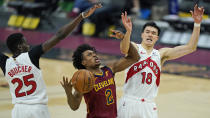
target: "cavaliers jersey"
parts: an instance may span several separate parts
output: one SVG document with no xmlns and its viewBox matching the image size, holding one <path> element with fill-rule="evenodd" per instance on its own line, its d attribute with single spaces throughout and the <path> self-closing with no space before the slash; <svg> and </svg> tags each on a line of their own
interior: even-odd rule
<svg viewBox="0 0 210 118">
<path fill-rule="evenodd" d="M 87 105 L 87 118 L 116 118 L 117 116 L 117 105 L 116 107 L 117 102 L 116 95 L 116 88 L 114 79 L 114 75 L 111 70 L 111 69 L 105 66 L 101 68 L 103 74 L 99 75 L 95 75 L 95 84 L 93 90 L 88 93 L 84 94 L 84 98 Z"/>
<path fill-rule="evenodd" d="M 11 57 L 6 60 L 5 73 L 6 80 L 8 81 L 10 88 L 10 92 L 12 96 L 12 103 L 14 104 L 18 103 L 19 104 L 47 104 L 48 99 L 47 96 L 46 91 L 46 87 L 43 79 L 42 78 L 42 74 L 40 69 L 38 68 L 31 62 L 28 52 L 27 53 L 23 53 L 18 56 L 19 57 L 13 58 Z"/>
<path fill-rule="evenodd" d="M 137 44 L 138 48 L 138 52 L 140 56 L 140 57 L 139 61 L 128 68 L 126 70 L 126 79 L 124 87 L 124 94 L 128 96 L 132 96 L 140 98 L 154 99 L 157 96 L 159 84 L 160 82 L 160 74 L 161 68 L 160 55 L 158 50 L 154 49 L 152 51 L 150 55 L 147 55 L 147 53 L 145 49 L 140 45 L 142 44 Z"/>
</svg>

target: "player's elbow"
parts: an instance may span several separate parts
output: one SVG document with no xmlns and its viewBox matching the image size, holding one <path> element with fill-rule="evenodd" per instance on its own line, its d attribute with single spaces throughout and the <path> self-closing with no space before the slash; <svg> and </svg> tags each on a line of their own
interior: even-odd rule
<svg viewBox="0 0 210 118">
<path fill-rule="evenodd" d="M 191 47 L 190 51 L 191 49 L 191 53 L 195 52 L 197 50 L 197 46 L 192 46 L 194 47 Z"/>
<path fill-rule="evenodd" d="M 79 105 L 69 105 L 72 110 L 75 111 L 79 108 Z"/>
<path fill-rule="evenodd" d="M 121 50 L 121 53 L 125 55 L 129 54 L 127 53 L 129 52 L 125 50 Z"/>
</svg>

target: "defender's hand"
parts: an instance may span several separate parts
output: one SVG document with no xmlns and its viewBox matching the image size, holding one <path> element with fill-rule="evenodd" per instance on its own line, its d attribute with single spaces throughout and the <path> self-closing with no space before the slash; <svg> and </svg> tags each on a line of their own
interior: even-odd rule
<svg viewBox="0 0 210 118">
<path fill-rule="evenodd" d="M 97 3 L 99 4 L 96 4 L 87 11 L 86 12 L 82 12 L 83 19 L 84 18 L 86 18 L 93 14 L 95 11 L 97 9 L 102 7 L 101 3 Z"/>
<path fill-rule="evenodd" d="M 200 24 L 202 21 L 203 16 L 204 12 L 204 8 L 202 7 L 198 7 L 197 3 L 194 8 L 194 11 L 190 11 L 193 19 L 194 19 L 194 22 Z"/>
<path fill-rule="evenodd" d="M 124 14 L 123 12 L 121 15 L 121 17 L 123 24 L 127 31 L 131 32 L 132 30 L 132 24 L 131 19 L 127 17 L 127 13 L 126 10 Z"/>
<path fill-rule="evenodd" d="M 118 39 L 121 39 L 121 41 L 124 37 L 124 35 L 121 31 L 117 30 L 111 30 L 112 34 L 110 34 L 110 38 L 111 37 Z"/>
</svg>

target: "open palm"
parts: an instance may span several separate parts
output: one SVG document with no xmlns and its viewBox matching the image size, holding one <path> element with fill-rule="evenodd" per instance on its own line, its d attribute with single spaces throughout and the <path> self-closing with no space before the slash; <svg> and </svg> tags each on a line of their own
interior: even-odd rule
<svg viewBox="0 0 210 118">
<path fill-rule="evenodd" d="M 101 8 L 103 6 L 99 3 L 97 4 L 96 4 L 88 10 L 89 11 L 84 12 L 84 18 L 86 18 L 93 14 L 94 13 L 96 9 Z"/>
<path fill-rule="evenodd" d="M 127 12 L 123 13 L 122 12 L 121 17 L 124 27 L 126 28 L 126 30 L 131 32 L 132 30 L 132 24 L 131 19 L 127 17 Z"/>
<path fill-rule="evenodd" d="M 190 11 L 192 15 L 192 17 L 194 20 L 194 22 L 200 24 L 202 20 L 204 12 L 204 8 L 202 7 L 198 7 L 197 3 L 194 8 L 194 11 Z"/>
</svg>

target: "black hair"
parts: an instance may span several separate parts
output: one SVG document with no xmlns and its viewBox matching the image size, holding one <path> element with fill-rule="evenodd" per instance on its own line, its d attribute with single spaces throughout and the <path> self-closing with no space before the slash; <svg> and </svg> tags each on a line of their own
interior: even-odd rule
<svg viewBox="0 0 210 118">
<path fill-rule="evenodd" d="M 18 45 L 23 43 L 24 39 L 24 38 L 23 34 L 19 33 L 14 33 L 10 35 L 9 35 L 6 42 L 7 46 L 12 53 L 15 53 L 13 52 L 17 51 Z"/>
<path fill-rule="evenodd" d="M 76 50 L 74 52 L 72 57 L 73 59 L 73 66 L 77 69 L 86 69 L 86 68 L 83 64 L 82 66 L 83 54 L 82 56 L 83 52 L 85 52 L 87 50 L 91 50 L 95 52 L 96 52 L 95 48 L 87 44 L 83 44 L 79 46 L 78 46 Z"/>
<path fill-rule="evenodd" d="M 145 29 L 148 25 L 149 26 L 156 28 L 158 31 L 158 36 L 159 36 L 161 31 L 159 27 L 158 27 L 156 23 L 151 21 L 152 22 L 148 22 L 143 26 L 142 31 L 143 33 Z"/>
</svg>

